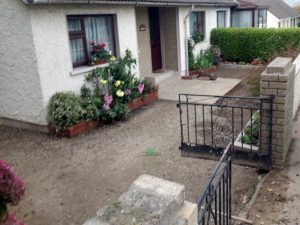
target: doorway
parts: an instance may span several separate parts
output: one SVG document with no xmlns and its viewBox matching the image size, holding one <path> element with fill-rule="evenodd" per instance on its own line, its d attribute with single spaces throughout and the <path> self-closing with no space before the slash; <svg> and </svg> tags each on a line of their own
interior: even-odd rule
<svg viewBox="0 0 300 225">
<path fill-rule="evenodd" d="M 159 8 L 156 8 L 152 7 L 148 9 L 149 16 L 150 36 L 151 52 L 152 64 L 152 68 L 153 72 L 156 72 L 162 70 L 162 60 L 161 43 L 160 24 L 159 12 Z"/>
</svg>

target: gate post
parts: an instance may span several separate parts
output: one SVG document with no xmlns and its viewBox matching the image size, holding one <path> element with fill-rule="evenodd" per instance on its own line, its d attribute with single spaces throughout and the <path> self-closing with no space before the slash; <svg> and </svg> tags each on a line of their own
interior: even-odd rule
<svg viewBox="0 0 300 225">
<path fill-rule="evenodd" d="M 260 95 L 265 96 L 274 95 L 273 104 L 273 111 L 270 115 L 270 105 L 270 103 L 262 103 L 262 129 L 261 133 L 262 151 L 266 151 L 271 146 L 272 161 L 275 166 L 283 166 L 285 161 L 288 150 L 291 142 L 292 134 L 293 105 L 294 97 L 295 65 L 292 64 L 292 58 L 287 58 L 277 57 L 273 62 L 268 65 L 265 71 L 261 74 L 260 83 Z M 272 114 L 272 128 L 270 125 L 270 116 Z M 272 129 L 272 138 L 270 138 L 270 129 Z"/>
</svg>

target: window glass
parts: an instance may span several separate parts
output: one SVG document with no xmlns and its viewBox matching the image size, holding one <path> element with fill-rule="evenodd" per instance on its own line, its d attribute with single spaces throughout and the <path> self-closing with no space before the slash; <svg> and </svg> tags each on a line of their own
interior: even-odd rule
<svg viewBox="0 0 300 225">
<path fill-rule="evenodd" d="M 217 14 L 217 27 L 220 28 L 226 27 L 226 11 L 218 11 Z"/>
<path fill-rule="evenodd" d="M 262 28 L 266 28 L 267 26 L 267 10 L 265 9 L 262 9 L 258 10 L 258 27 Z"/>
<path fill-rule="evenodd" d="M 83 39 L 74 39 L 70 40 L 70 41 L 72 60 L 73 64 L 77 64 L 81 62 L 85 62 L 85 55 L 84 44 Z"/>
<path fill-rule="evenodd" d="M 242 28 L 253 27 L 253 14 L 252 10 L 243 10 L 241 11 L 236 11 L 233 15 L 233 27 L 238 27 Z"/>
<path fill-rule="evenodd" d="M 205 13 L 204 11 L 200 11 L 198 12 L 192 12 L 190 16 L 190 36 L 192 37 L 195 33 L 196 32 L 200 32 L 204 35 L 202 36 L 205 37 Z"/>
<path fill-rule="evenodd" d="M 68 21 L 68 31 L 71 32 L 80 31 L 82 30 L 81 25 L 81 20 L 79 19 L 71 19 L 69 20 Z"/>
<path fill-rule="evenodd" d="M 87 65 L 91 58 L 91 42 L 98 44 L 105 44 L 105 49 L 112 53 L 114 56 L 115 52 L 114 30 L 113 21 L 113 15 L 101 15 L 97 16 L 68 16 L 68 28 L 70 40 L 70 46 L 73 65 L 75 67 L 80 66 Z"/>
</svg>

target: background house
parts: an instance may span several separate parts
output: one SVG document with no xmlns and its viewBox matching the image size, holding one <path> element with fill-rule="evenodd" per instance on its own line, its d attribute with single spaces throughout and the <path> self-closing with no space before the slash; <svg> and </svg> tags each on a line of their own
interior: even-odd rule
<svg viewBox="0 0 300 225">
<path fill-rule="evenodd" d="M 78 93 L 83 82 L 86 74 L 96 67 L 88 65 L 90 54 L 89 42 L 94 41 L 105 44 L 107 49 L 117 56 L 123 56 L 126 49 L 131 49 L 133 56 L 137 59 L 136 76 L 141 77 L 151 76 L 155 77 L 166 71 L 170 71 L 174 74 L 185 74 L 187 62 L 186 46 L 187 40 L 193 33 L 193 27 L 204 33 L 204 40 L 196 48 L 204 48 L 209 46 L 210 30 L 216 27 L 230 27 L 230 8 L 237 4 L 232 0 L 214 0 L 210 1 L 202 0 L 142 0 L 134 1 L 122 0 L 116 1 L 80 0 L 58 0 L 54 1 L 42 0 L 5 0 L 0 2 L 1 21 L 0 46 L 1 51 L 0 68 L 0 116 L 2 124 L 46 131 L 47 120 L 46 119 L 48 102 L 53 94 L 60 91 L 73 91 Z M 189 18 L 193 18 L 191 23 Z"/>
<path fill-rule="evenodd" d="M 281 28 L 298 27 L 299 13 L 294 9 L 287 4 L 282 0 L 238 0 L 239 5 L 232 10 L 232 27 L 250 27 L 273 28 Z"/>
</svg>

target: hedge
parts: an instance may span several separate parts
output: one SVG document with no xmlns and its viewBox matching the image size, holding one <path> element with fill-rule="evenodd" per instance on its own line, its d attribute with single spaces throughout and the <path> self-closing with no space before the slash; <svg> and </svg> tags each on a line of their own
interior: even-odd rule
<svg viewBox="0 0 300 225">
<path fill-rule="evenodd" d="M 256 28 L 220 28 L 212 30 L 211 35 L 211 44 L 216 46 L 220 48 L 222 55 L 224 60 L 228 61 L 237 62 L 250 62 L 255 59 L 258 59 L 266 61 L 273 59 L 276 56 L 283 54 L 286 56 L 288 51 L 298 51 L 300 48 L 300 28 L 273 29 L 273 28 L 268 29 Z"/>
</svg>

